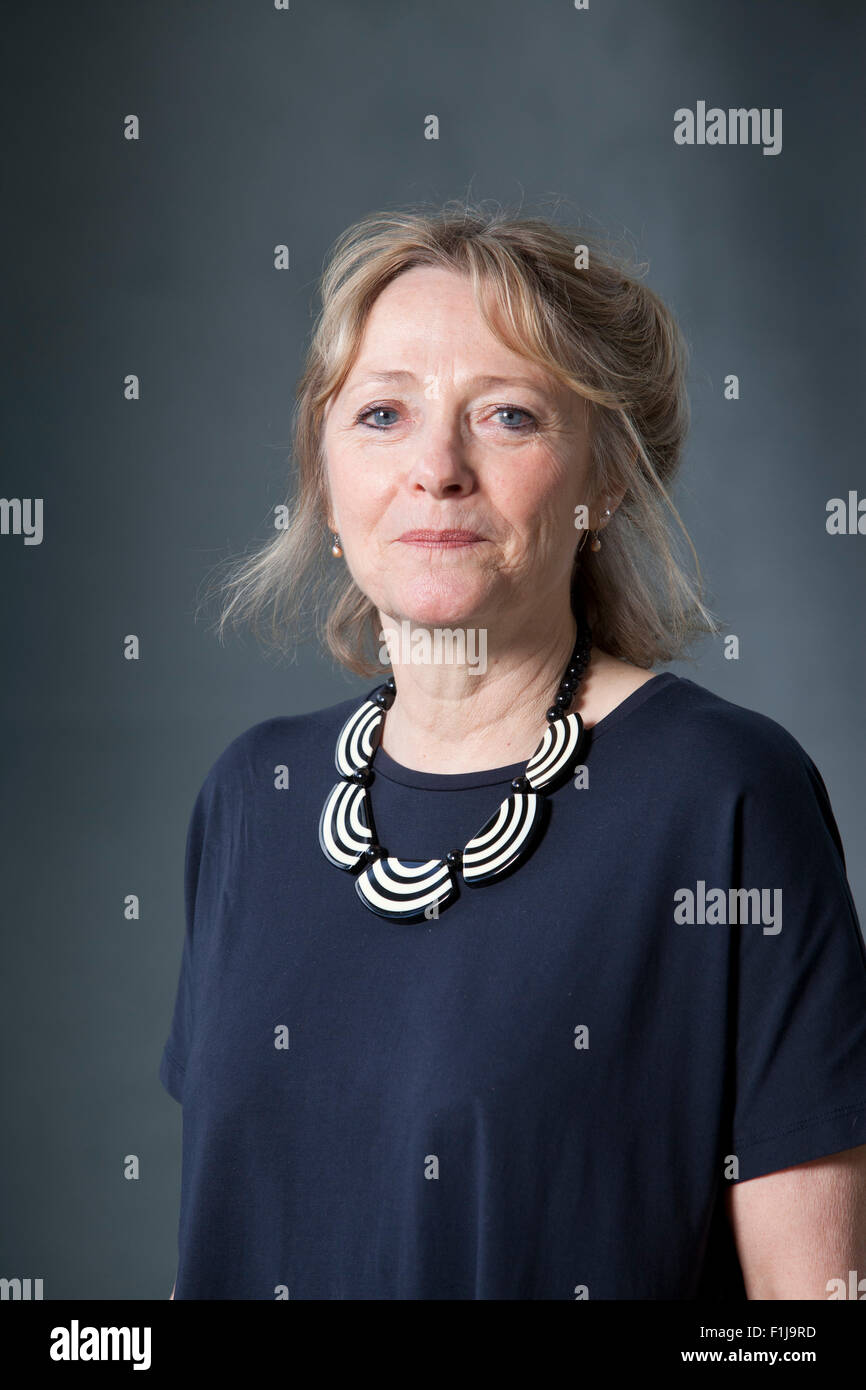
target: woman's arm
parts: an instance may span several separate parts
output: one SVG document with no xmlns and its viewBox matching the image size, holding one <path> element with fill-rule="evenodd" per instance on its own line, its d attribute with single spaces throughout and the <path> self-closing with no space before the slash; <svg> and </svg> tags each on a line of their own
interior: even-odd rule
<svg viewBox="0 0 866 1390">
<path fill-rule="evenodd" d="M 855 1284 L 866 1279 L 866 1144 L 814 1161 L 731 1185 L 726 1194 L 726 1204 L 749 1300 L 828 1299 L 833 1288 L 829 1280 L 843 1280 L 848 1298 L 850 1271 L 856 1271 Z M 862 1283 L 860 1297 L 866 1296 L 866 1282 Z"/>
</svg>

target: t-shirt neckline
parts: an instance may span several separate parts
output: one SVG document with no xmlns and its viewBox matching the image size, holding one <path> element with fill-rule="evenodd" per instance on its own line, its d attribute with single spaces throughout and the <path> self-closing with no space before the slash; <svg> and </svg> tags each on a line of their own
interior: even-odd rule
<svg viewBox="0 0 866 1390">
<path fill-rule="evenodd" d="M 459 773 L 428 772 L 407 767 L 395 761 L 381 746 L 375 750 L 372 766 L 377 775 L 404 786 L 429 790 L 459 790 L 509 782 L 524 771 L 526 760 L 495 768 Z M 680 679 L 672 672 L 660 672 L 645 682 L 623 700 L 611 711 L 588 730 L 592 741 L 603 735 L 657 692 Z"/>
</svg>

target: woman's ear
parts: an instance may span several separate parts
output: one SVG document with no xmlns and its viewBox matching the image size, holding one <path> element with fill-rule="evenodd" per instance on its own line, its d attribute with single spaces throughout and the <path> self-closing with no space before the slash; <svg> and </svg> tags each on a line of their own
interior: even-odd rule
<svg viewBox="0 0 866 1390">
<path fill-rule="evenodd" d="M 618 488 L 609 488 L 603 501 L 602 510 L 609 507 L 611 514 L 611 518 L 620 504 L 627 490 L 626 485 Z"/>
</svg>

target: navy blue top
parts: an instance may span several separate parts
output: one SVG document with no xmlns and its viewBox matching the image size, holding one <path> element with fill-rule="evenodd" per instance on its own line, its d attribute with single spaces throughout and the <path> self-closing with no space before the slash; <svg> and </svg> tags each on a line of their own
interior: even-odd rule
<svg viewBox="0 0 866 1390">
<path fill-rule="evenodd" d="M 588 732 L 581 775 L 552 791 L 546 833 L 517 872 L 461 893 L 436 919 L 410 923 L 378 917 L 358 899 L 353 877 L 327 862 L 318 844 L 318 816 L 337 775 L 333 760 L 336 735 L 361 696 L 316 712 L 260 722 L 232 741 L 207 774 L 191 813 L 186 858 L 186 926 L 178 993 L 159 1078 L 184 1109 L 177 1299 L 637 1299 L 744 1298 L 743 1283 L 722 1208 L 727 1185 L 866 1143 L 866 953 L 846 877 L 842 846 L 822 777 L 799 743 L 775 721 L 667 671 L 649 680 Z M 484 826 L 524 764 L 465 774 L 421 773 L 398 764 L 379 748 L 371 794 L 379 841 L 400 858 L 437 858 Z"/>
</svg>

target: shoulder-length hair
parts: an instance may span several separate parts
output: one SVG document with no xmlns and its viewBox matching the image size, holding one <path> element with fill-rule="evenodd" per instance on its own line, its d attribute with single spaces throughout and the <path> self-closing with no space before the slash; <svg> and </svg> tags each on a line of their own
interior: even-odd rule
<svg viewBox="0 0 866 1390">
<path fill-rule="evenodd" d="M 700 634 L 719 630 L 704 603 L 697 554 L 669 494 L 689 425 L 686 342 L 669 308 L 638 278 L 647 266 L 629 263 L 588 232 L 458 199 L 432 211 L 414 208 L 370 214 L 345 230 L 335 241 L 321 280 L 321 300 L 296 398 L 293 422 L 294 494 L 277 511 L 275 537 L 231 566 L 229 577 L 221 582 L 220 640 L 229 625 L 249 625 L 259 638 L 283 653 L 311 627 L 341 665 L 362 676 L 383 674 L 378 612 L 344 565 L 332 560 L 322 422 L 327 404 L 339 392 L 357 355 L 370 308 L 387 285 L 413 266 L 435 266 L 469 276 L 483 320 L 505 345 L 544 369 L 586 401 L 590 443 L 589 498 L 624 487 L 624 497 L 604 531 L 603 547 L 595 553 L 577 532 L 571 594 L 574 612 L 582 602 L 592 627 L 594 645 L 643 669 L 675 659 Z M 675 523 L 691 552 L 696 573 L 691 579 L 675 554 Z"/>
</svg>

